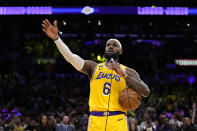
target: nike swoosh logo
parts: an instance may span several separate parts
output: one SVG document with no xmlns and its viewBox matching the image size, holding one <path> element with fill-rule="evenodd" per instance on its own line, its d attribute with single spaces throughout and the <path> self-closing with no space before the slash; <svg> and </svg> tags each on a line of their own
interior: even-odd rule
<svg viewBox="0 0 197 131">
<path fill-rule="evenodd" d="M 120 121 L 124 119 L 123 117 L 122 119 L 118 119 L 118 121 Z"/>
</svg>

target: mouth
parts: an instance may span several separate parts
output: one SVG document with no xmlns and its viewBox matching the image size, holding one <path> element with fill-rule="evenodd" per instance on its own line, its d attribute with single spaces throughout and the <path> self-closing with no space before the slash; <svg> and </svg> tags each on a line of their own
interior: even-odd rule
<svg viewBox="0 0 197 131">
<path fill-rule="evenodd" d="M 107 53 L 109 54 L 113 54 L 115 52 L 112 50 L 108 50 Z"/>
</svg>

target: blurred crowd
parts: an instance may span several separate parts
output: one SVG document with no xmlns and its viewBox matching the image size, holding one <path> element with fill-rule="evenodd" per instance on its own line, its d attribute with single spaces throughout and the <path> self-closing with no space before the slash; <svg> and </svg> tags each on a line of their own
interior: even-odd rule
<svg viewBox="0 0 197 131">
<path fill-rule="evenodd" d="M 89 79 L 83 74 L 78 72 L 68 63 L 64 59 L 58 52 L 53 42 L 46 40 L 28 42 L 14 49 L 10 50 L 10 45 L 0 49 L 1 53 L 6 51 L 6 54 L 0 56 L 0 62 L 1 66 L 0 73 L 0 131 L 86 131 L 87 129 L 89 114 L 88 104 L 89 92 Z M 197 125 L 196 104 L 197 100 L 196 91 L 197 93 L 195 78 L 193 83 L 188 82 L 188 76 L 196 76 L 194 67 L 180 67 L 176 65 L 170 68 L 165 65 L 170 64 L 174 65 L 174 59 L 179 58 L 192 58 L 193 54 L 197 47 L 187 44 L 187 46 L 180 43 L 179 47 L 175 46 L 173 42 L 177 42 L 179 40 L 171 40 L 171 43 L 165 42 L 161 42 L 160 47 L 151 43 L 134 41 L 129 38 L 120 39 L 123 46 L 123 54 L 120 58 L 120 62 L 125 65 L 136 70 L 140 75 L 142 80 L 145 81 L 150 88 L 151 94 L 148 98 L 144 98 L 140 106 L 137 110 L 127 112 L 130 130 L 133 131 L 197 131 Z M 104 41 L 99 41 L 104 44 L 93 43 L 89 45 L 84 45 L 85 41 L 79 40 L 67 41 L 68 45 L 74 53 L 78 54 L 85 59 L 91 59 L 98 63 L 97 54 L 102 56 L 105 46 Z M 55 63 L 45 62 L 36 62 L 37 58 L 51 58 L 55 59 Z"/>
</svg>

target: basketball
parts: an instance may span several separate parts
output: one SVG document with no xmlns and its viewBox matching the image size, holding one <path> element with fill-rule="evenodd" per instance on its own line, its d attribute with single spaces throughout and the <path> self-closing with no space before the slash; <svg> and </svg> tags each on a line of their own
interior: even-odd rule
<svg viewBox="0 0 197 131">
<path fill-rule="evenodd" d="M 141 95 L 132 89 L 131 88 L 127 88 L 125 89 L 120 92 L 119 99 L 119 104 L 124 108 L 131 110 L 136 110 L 139 106 L 141 103 L 142 98 Z"/>
</svg>

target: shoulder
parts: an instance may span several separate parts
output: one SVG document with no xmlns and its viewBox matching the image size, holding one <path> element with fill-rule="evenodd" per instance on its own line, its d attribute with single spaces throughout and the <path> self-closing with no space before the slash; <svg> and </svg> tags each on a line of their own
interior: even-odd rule
<svg viewBox="0 0 197 131">
<path fill-rule="evenodd" d="M 57 123 L 57 128 L 59 128 L 63 126 L 63 124 L 59 123 L 58 125 Z"/>
<path fill-rule="evenodd" d="M 136 73 L 138 72 L 133 69 L 125 66 L 126 73 L 130 76 L 135 78 L 136 79 L 140 80 L 140 77 L 138 73 Z"/>
<path fill-rule="evenodd" d="M 83 67 L 81 71 L 81 72 L 86 74 L 90 77 L 94 70 L 97 65 L 97 63 L 93 61 L 89 60 L 85 60 L 84 66 Z"/>
<path fill-rule="evenodd" d="M 75 128 L 71 125 L 68 125 L 68 127 L 73 128 Z"/>
<path fill-rule="evenodd" d="M 56 131 L 58 131 L 62 129 L 63 128 L 63 124 L 58 124 L 56 127 Z"/>
<path fill-rule="evenodd" d="M 85 60 L 85 64 L 90 65 L 88 66 L 96 67 L 97 64 L 99 64 L 91 60 Z"/>
<path fill-rule="evenodd" d="M 89 67 L 89 72 L 90 70 L 89 75 L 93 75 L 92 74 L 97 66 L 98 64 L 99 66 L 99 64 L 93 61 L 89 60 L 85 60 L 85 63 L 86 67 Z"/>
<path fill-rule="evenodd" d="M 72 126 L 70 125 L 67 127 L 70 128 L 72 130 L 76 129 Z"/>
</svg>

